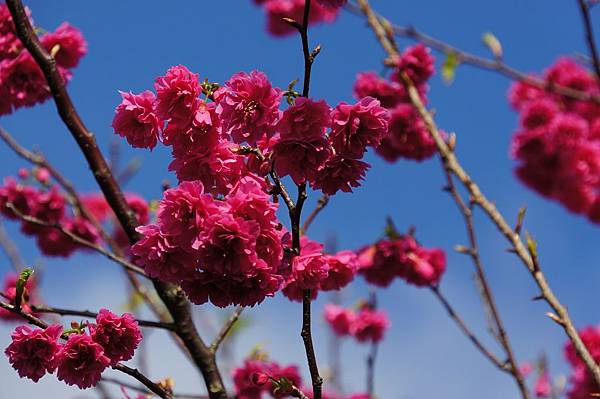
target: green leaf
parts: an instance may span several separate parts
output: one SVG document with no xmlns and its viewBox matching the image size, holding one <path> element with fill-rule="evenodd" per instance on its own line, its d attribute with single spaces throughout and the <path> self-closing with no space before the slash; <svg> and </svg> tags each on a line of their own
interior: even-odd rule
<svg viewBox="0 0 600 399">
<path fill-rule="evenodd" d="M 503 51 L 502 46 L 499 40 L 493 33 L 489 32 L 485 32 L 482 36 L 482 40 L 484 44 L 488 47 L 496 59 L 501 59 L 503 55 Z"/>
<path fill-rule="evenodd" d="M 26 285 L 28 280 L 34 272 L 34 270 L 30 268 L 25 268 L 20 274 L 18 279 L 16 283 L 15 308 L 20 311 L 23 301 L 23 297 L 25 290 Z"/>
<path fill-rule="evenodd" d="M 525 231 L 527 247 L 529 252 L 534 259 L 537 259 L 538 255 L 537 242 L 532 238 L 528 231 Z"/>
<path fill-rule="evenodd" d="M 458 67 L 459 63 L 458 57 L 457 57 L 456 53 L 452 52 L 447 52 L 445 61 L 442 65 L 441 72 L 443 80 L 447 84 L 451 84 L 454 79 L 455 75 L 456 68 Z"/>
</svg>

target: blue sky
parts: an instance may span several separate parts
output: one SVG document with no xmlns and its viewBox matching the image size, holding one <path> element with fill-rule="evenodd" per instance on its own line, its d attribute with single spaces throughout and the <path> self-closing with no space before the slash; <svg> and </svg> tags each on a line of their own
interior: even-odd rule
<svg viewBox="0 0 600 399">
<path fill-rule="evenodd" d="M 276 85 L 283 86 L 303 73 L 299 38 L 272 39 L 264 30 L 264 15 L 250 0 L 165 2 L 156 0 L 96 2 L 27 0 L 37 24 L 51 30 L 66 20 L 82 30 L 89 44 L 89 53 L 77 69 L 69 88 L 78 110 L 106 153 L 114 137 L 110 125 L 120 90 L 141 91 L 152 87 L 153 79 L 172 65 L 182 64 L 212 81 L 223 81 L 237 71 L 263 70 Z M 596 304 L 600 298 L 598 227 L 529 191 L 515 179 L 508 149 L 517 118 L 506 102 L 508 79 L 461 65 L 451 86 L 444 84 L 438 74 L 431 80 L 430 103 L 441 127 L 458 135 L 457 153 L 465 167 L 509 220 L 515 220 L 519 207 L 528 206 L 525 225 L 538 241 L 542 268 L 579 327 L 600 322 Z M 467 243 L 461 218 L 447 194 L 440 190 L 444 183 L 439 161 L 387 163 L 368 153 L 372 168 L 364 185 L 353 193 L 336 195 L 311 228 L 312 239 L 322 240 L 335 235 L 340 248 L 357 248 L 380 237 L 386 216 L 391 215 L 399 227 L 417 226 L 417 236 L 425 246 L 439 246 L 447 250 L 449 263 L 441 288 L 472 327 L 491 347 L 498 348 L 486 332 L 486 321 L 472 280 L 473 268 L 468 259 L 451 251 L 454 245 Z M 518 395 L 511 379 L 497 371 L 463 338 L 430 293 L 398 282 L 379 294 L 381 307 L 389 312 L 393 325 L 380 351 L 377 373 L 377 391 L 382 398 L 473 397 L 504 398 Z M 525 71 L 540 71 L 561 55 L 587 51 L 575 1 L 513 0 L 494 2 L 427 0 L 417 1 L 372 1 L 374 7 L 397 23 L 412 25 L 469 51 L 487 55 L 479 37 L 490 30 L 502 41 L 506 62 Z M 528 274 L 515 257 L 505 251 L 507 244 L 480 212 L 475 214 L 482 256 L 519 360 L 532 360 L 546 351 L 554 374 L 566 372 L 562 356 L 563 332 L 545 316 L 546 306 L 530 299 L 538 294 Z M 118 309 L 125 301 L 124 283 L 116 266 L 96 256 L 79 255 L 67 260 L 41 258 L 32 241 L 19 235 L 14 224 L 7 225 L 27 262 L 43 265 L 43 294 L 50 305 Z M 357 71 L 380 70 L 383 53 L 361 19 L 344 13 L 335 24 L 311 29 L 311 42 L 324 46 L 314 66 L 311 94 L 332 104 L 352 100 L 351 89 Z M 28 148 L 38 148 L 84 192 L 96 190 L 95 182 L 51 102 L 1 118 L 0 123 Z M 248 312 L 253 322 L 235 345 L 238 360 L 259 343 L 282 363 L 299 363 L 305 370 L 303 348 L 299 335 L 301 307 L 279 296 Z M 181 391 L 198 391 L 202 386 L 197 374 L 170 346 L 162 332 L 154 332 L 148 339 L 151 378 L 174 377 Z M 48 376 L 37 385 L 20 379 L 5 361 L 0 361 L 0 397 L 93 398 L 96 393 L 68 388 Z M 141 158 L 144 167 L 126 188 L 150 198 L 159 197 L 161 179 L 176 180 L 167 171 L 170 155 L 164 147 L 151 152 L 130 149 L 122 142 L 123 158 Z M 343 381 L 347 393 L 364 390 L 364 360 L 367 349 L 343 342 Z M 315 330 L 318 358 L 324 370 L 327 363 L 327 330 L 318 315 L 327 298 L 324 294 L 316 304 Z M 24 163 L 0 145 L 1 176 L 13 174 Z M 368 292 L 360 280 L 342 294 L 348 305 Z M 208 338 L 211 334 L 205 322 L 215 317 L 209 305 L 197 308 L 199 325 Z M 6 346 L 11 326 L 0 326 L 0 346 Z M 0 272 L 9 270 L 8 262 L 0 258 Z M 318 195 L 313 195 L 306 208 L 311 210 Z"/>
</svg>

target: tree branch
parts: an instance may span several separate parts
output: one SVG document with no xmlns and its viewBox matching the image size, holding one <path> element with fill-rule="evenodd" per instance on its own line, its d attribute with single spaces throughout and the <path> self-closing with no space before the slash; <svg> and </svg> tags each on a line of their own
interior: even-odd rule
<svg viewBox="0 0 600 399">
<path fill-rule="evenodd" d="M 63 316 L 79 316 L 87 318 L 96 318 L 98 313 L 85 310 L 76 310 L 53 307 L 41 305 L 31 305 L 31 308 L 34 313 L 46 313 L 57 314 Z M 170 330 L 174 330 L 174 325 L 171 323 L 167 323 L 156 321 L 152 321 L 136 319 L 136 321 L 139 325 L 143 327 L 147 327 Z"/>
<path fill-rule="evenodd" d="M 599 56 L 595 41 L 590 12 L 589 6 L 586 0 L 577 0 L 578 2 L 584 25 L 586 39 L 589 51 L 592 59 L 592 63 L 594 68 L 597 80 L 600 80 L 600 56 Z"/>
<path fill-rule="evenodd" d="M 222 327 L 213 341 L 209 347 L 211 352 L 216 353 L 220 345 L 225 339 L 241 315 L 244 309 L 242 306 L 238 306 L 234 311 L 229 318 Z"/>
<path fill-rule="evenodd" d="M 581 339 L 572 321 L 566 308 L 558 299 L 550 287 L 544 275 L 526 248 L 520 237 L 510 226 L 496 207 L 494 203 L 487 199 L 480 189 L 463 168 L 454 154 L 445 142 L 437 127 L 431 115 L 425 107 L 416 88 L 407 75 L 402 72 L 400 75 L 402 82 L 408 93 L 411 103 L 425 123 L 428 130 L 435 143 L 443 162 L 444 168 L 457 177 L 469 192 L 474 203 L 481 208 L 510 243 L 515 253 L 530 273 L 540 290 L 540 295 L 556 313 L 560 325 L 564 330 L 578 354 L 590 372 L 595 382 L 600 386 L 600 368 L 596 363 Z M 373 11 L 370 7 L 367 0 L 358 0 L 361 8 L 382 46 L 387 52 L 391 48 L 384 29 Z M 399 54 L 393 50 L 387 53 L 395 58 Z"/>
<path fill-rule="evenodd" d="M 330 196 L 324 193 L 319 199 L 315 208 L 307 218 L 306 218 L 302 227 L 302 230 L 305 234 L 314 220 L 323 209 L 327 206 L 330 199 Z"/>
</svg>

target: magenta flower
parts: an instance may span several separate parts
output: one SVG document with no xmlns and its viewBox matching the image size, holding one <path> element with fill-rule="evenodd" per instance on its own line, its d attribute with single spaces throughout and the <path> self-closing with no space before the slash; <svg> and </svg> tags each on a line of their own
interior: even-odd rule
<svg viewBox="0 0 600 399">
<path fill-rule="evenodd" d="M 157 104 L 156 108 L 158 116 L 163 119 L 180 126 L 186 125 L 191 121 L 197 108 L 201 88 L 198 81 L 198 75 L 190 72 L 185 66 L 180 65 L 171 67 L 164 76 L 156 78 L 154 86 L 157 94 Z"/>
<path fill-rule="evenodd" d="M 48 52 L 53 54 L 58 65 L 64 68 L 73 68 L 77 66 L 80 60 L 87 52 L 87 44 L 80 31 L 76 28 L 65 22 L 58 27 L 55 32 L 50 32 L 43 35 L 40 39 L 41 44 Z"/>
<path fill-rule="evenodd" d="M 320 189 L 324 194 L 333 195 L 339 191 L 346 192 L 352 192 L 352 188 L 360 187 L 360 182 L 364 179 L 366 171 L 370 168 L 370 165 L 360 160 L 345 158 L 336 155 L 329 158 L 324 165 L 320 167 L 311 182 L 312 189 Z"/>
<path fill-rule="evenodd" d="M 546 398 L 551 397 L 553 391 L 549 373 L 545 371 L 540 374 L 540 375 L 536 381 L 534 387 L 534 392 L 537 398 Z"/>
<path fill-rule="evenodd" d="M 21 378 L 25 377 L 37 382 L 47 373 L 52 373 L 55 368 L 55 359 L 60 347 L 57 341 L 63 331 L 61 325 L 51 325 L 44 329 L 32 329 L 27 326 L 18 326 L 11 335 L 12 341 L 10 345 L 5 349 L 5 353 L 8 358 L 11 365 L 18 373 Z"/>
<path fill-rule="evenodd" d="M 347 0 L 317 0 L 319 4 L 325 7 L 334 8 L 338 8 L 346 4 Z"/>
<path fill-rule="evenodd" d="M 259 0 L 263 5 L 267 14 L 267 31 L 274 36 L 285 36 L 296 32 L 296 29 L 283 21 L 282 18 L 290 18 L 295 20 L 301 22 L 303 18 L 305 0 Z M 311 6 L 309 20 L 311 24 L 324 22 L 331 23 L 336 19 L 339 9 L 324 7 L 320 4 L 315 2 Z"/>
<path fill-rule="evenodd" d="M 374 147 L 378 146 L 382 138 L 387 135 L 390 116 L 388 111 L 384 108 L 380 106 L 380 102 L 372 97 L 365 97 L 353 105 L 342 102 L 331 112 L 332 124 L 331 132 L 329 138 L 337 155 L 347 158 L 360 159 L 364 154 L 368 146 Z"/>
<path fill-rule="evenodd" d="M 40 302 L 36 276 L 31 276 L 27 281 L 24 289 L 22 307 L 23 311 L 27 313 L 33 313 L 29 303 L 34 303 L 38 304 Z M 14 302 L 16 295 L 16 286 L 19 276 L 17 273 L 11 272 L 5 275 L 4 279 L 2 292 L 6 295 L 6 299 L 10 302 Z M 9 320 L 11 321 L 22 320 L 21 316 L 8 310 L 0 308 L 0 320 Z"/>
<path fill-rule="evenodd" d="M 312 136 L 305 138 L 292 138 L 279 140 L 273 149 L 274 165 L 277 172 L 281 177 L 289 175 L 296 184 L 300 184 L 309 181 L 315 180 L 319 169 L 329 158 L 332 152 L 330 144 L 325 137 Z"/>
<path fill-rule="evenodd" d="M 325 136 L 325 130 L 331 126 L 330 108 L 325 101 L 322 100 L 317 102 L 307 98 L 301 97 L 296 99 L 295 104 L 284 111 L 281 119 L 278 125 L 278 130 L 282 140 L 289 139 L 299 139 L 321 138 Z"/>
<path fill-rule="evenodd" d="M 281 100 L 281 90 L 273 87 L 264 73 L 255 70 L 248 73 L 241 72 L 232 76 L 228 82 L 214 94 L 215 100 L 218 105 L 216 110 L 222 121 L 224 132 L 230 135 L 235 143 L 239 144 L 245 142 L 253 146 L 260 140 L 263 135 L 272 136 L 280 117 L 279 105 Z"/>
<path fill-rule="evenodd" d="M 101 309 L 96 317 L 96 324 L 91 326 L 91 336 L 94 341 L 102 346 L 104 350 L 104 355 L 110 359 L 110 365 L 113 366 L 119 362 L 128 360 L 132 358 L 135 350 L 143 338 L 137 322 L 131 314 L 126 313 L 119 317 L 106 309 Z"/>
<path fill-rule="evenodd" d="M 435 70 L 434 59 L 431 54 L 431 50 L 422 44 L 416 44 L 416 45 L 406 48 L 396 61 L 397 73 L 402 72 L 406 73 L 408 76 L 416 86 L 420 86 L 426 83 L 429 78 L 433 75 Z M 401 81 L 398 77 L 394 75 L 395 79 L 400 82 Z"/>
<path fill-rule="evenodd" d="M 365 97 L 373 97 L 380 101 L 381 106 L 391 109 L 402 102 L 407 102 L 408 98 L 406 93 L 402 85 L 396 82 L 389 81 L 379 76 L 374 72 L 362 72 L 357 75 L 353 90 L 355 97 L 359 100 Z"/>
<path fill-rule="evenodd" d="M 329 267 L 327 277 L 320 282 L 321 289 L 325 291 L 334 290 L 338 290 L 349 284 L 353 279 L 358 270 L 358 262 L 356 254 L 352 251 L 345 250 L 339 252 L 334 255 L 325 255 L 325 257 Z"/>
<path fill-rule="evenodd" d="M 125 137 L 128 143 L 135 148 L 146 148 L 153 149 L 157 143 L 162 123 L 154 112 L 154 108 L 156 99 L 153 93 L 149 91 L 145 91 L 139 94 L 120 92 L 123 100 L 116 108 L 112 124 L 115 133 L 122 137 Z"/>
<path fill-rule="evenodd" d="M 57 372 L 57 378 L 69 385 L 75 385 L 82 389 L 84 389 L 94 386 L 99 382 L 102 372 L 110 365 L 111 361 L 104 353 L 103 347 L 99 344 L 93 341 L 89 335 L 81 334 L 71 334 L 56 356 Z"/>
<path fill-rule="evenodd" d="M 375 343 L 379 342 L 383 339 L 385 332 L 390 326 L 389 320 L 385 312 L 373 310 L 367 307 L 363 307 L 356 315 L 351 325 L 351 335 L 355 337 L 360 342 L 365 342 L 369 341 Z"/>
<path fill-rule="evenodd" d="M 336 335 L 341 337 L 346 336 L 350 334 L 351 327 L 354 322 L 356 315 L 351 309 L 347 309 L 335 304 L 326 304 L 324 311 L 324 318 L 331 328 Z"/>
</svg>

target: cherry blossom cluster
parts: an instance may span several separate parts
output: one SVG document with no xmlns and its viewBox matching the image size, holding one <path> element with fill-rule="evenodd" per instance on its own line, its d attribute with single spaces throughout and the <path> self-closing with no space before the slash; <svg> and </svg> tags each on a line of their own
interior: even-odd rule
<svg viewBox="0 0 600 399">
<path fill-rule="evenodd" d="M 36 180 L 32 182 L 27 179 L 28 174 L 22 171 L 20 173 L 20 180 L 10 177 L 5 178 L 3 183 L 0 187 L 0 213 L 8 219 L 19 220 L 21 224 L 21 230 L 24 234 L 35 237 L 39 248 L 44 255 L 68 257 L 76 250 L 81 247 L 66 235 L 56 228 L 44 226 L 23 220 L 23 216 L 32 217 L 41 222 L 52 225 L 60 225 L 66 230 L 92 243 L 99 243 L 99 232 L 89 221 L 78 214 L 71 215 L 68 211 L 67 200 L 56 184 L 51 184 L 45 170 L 35 172 Z"/>
<path fill-rule="evenodd" d="M 369 165 L 361 160 L 368 147 L 377 147 L 388 133 L 389 113 L 375 98 L 366 97 L 354 104 L 341 103 L 332 109 L 324 102 L 301 97 L 291 100 L 292 104 L 284 112 L 280 110 L 283 91 L 273 87 L 263 72 L 238 73 L 217 90 L 215 84 L 199 83 L 198 76 L 183 66 L 176 66 L 169 69 L 165 75 L 156 79 L 155 85 L 156 95 L 148 90 L 140 94 L 121 93 L 123 99 L 116 109 L 113 124 L 116 133 L 126 138 L 133 147 L 153 149 L 159 141 L 172 147 L 173 160 L 168 169 L 175 171 L 180 182 L 200 180 L 208 192 L 226 195 L 240 179 L 249 174 L 264 175 L 274 170 L 281 177 L 289 175 L 296 184 L 309 183 L 312 188 L 331 195 L 339 191 L 348 192 L 359 186 Z M 242 143 L 253 147 L 253 151 L 240 151 Z M 206 93 L 206 100 L 199 98 L 201 93 Z"/>
<path fill-rule="evenodd" d="M 27 313 L 33 313 L 30 304 L 41 304 L 37 282 L 36 276 L 32 276 L 27 279 L 25 284 L 21 306 L 22 310 Z M 6 274 L 4 279 L 2 292 L 5 296 L 6 300 L 11 303 L 14 303 L 17 292 L 17 282 L 20 276 L 16 273 L 12 272 Z M 20 316 L 3 308 L 0 308 L 0 320 L 9 321 L 23 320 Z"/>
<path fill-rule="evenodd" d="M 364 303 L 359 307 L 358 311 L 333 304 L 326 304 L 324 311 L 324 318 L 334 333 L 340 337 L 351 336 L 359 342 L 369 342 L 376 343 L 381 341 L 384 337 L 385 332 L 390 328 L 390 322 L 388 316 L 384 311 L 373 309 L 368 303 Z"/>
<path fill-rule="evenodd" d="M 283 294 L 291 300 L 301 302 L 303 298 L 303 290 L 310 290 L 312 299 L 316 299 L 318 291 L 326 291 L 339 290 L 351 282 L 358 271 L 358 258 L 354 252 L 346 250 L 340 251 L 335 254 L 324 254 L 323 245 L 311 240 L 304 235 L 301 239 L 301 254 L 290 259 L 284 259 L 284 270 L 287 270 L 285 282 L 283 286 Z"/>
<path fill-rule="evenodd" d="M 511 154 L 518 162 L 516 173 L 521 181 L 540 194 L 559 202 L 572 212 L 585 215 L 593 222 L 600 223 L 600 104 L 592 102 L 575 100 L 534 87 L 524 82 L 517 82 L 510 88 L 509 101 L 520 114 L 519 127 L 512 140 Z M 550 85 L 559 85 L 595 95 L 600 94 L 600 84 L 591 72 L 568 58 L 561 58 L 545 71 L 542 78 Z"/>
<path fill-rule="evenodd" d="M 285 17 L 302 24 L 305 4 L 305 0 L 253 0 L 255 4 L 260 5 L 264 10 L 266 14 L 266 29 L 271 34 L 278 37 L 290 35 L 297 32 L 296 28 L 284 20 Z M 337 17 L 340 8 L 347 0 L 318 0 L 311 3 L 309 19 L 309 24 L 326 23 L 333 23 Z"/>
<path fill-rule="evenodd" d="M 274 398 L 292 397 L 289 391 L 292 385 L 302 391 L 307 397 L 312 398 L 312 387 L 303 387 L 301 378 L 298 367 L 295 365 L 282 366 L 276 362 L 268 359 L 264 353 L 258 353 L 246 359 L 242 365 L 233 371 L 233 382 L 236 393 L 236 398 L 241 399 L 262 399 L 267 395 Z M 370 399 L 369 395 L 361 394 L 355 394 L 347 396 L 343 396 L 329 391 L 325 391 L 321 394 L 323 399 Z"/>
<path fill-rule="evenodd" d="M 6 4 L 0 3 L 0 115 L 9 114 L 15 109 L 23 107 L 29 107 L 47 100 L 50 96 L 50 91 L 42 72 L 31 55 L 17 37 L 11 15 Z M 40 41 L 43 47 L 55 58 L 58 69 L 64 81 L 68 82 L 72 76 L 71 70 L 78 65 L 79 61 L 87 51 L 87 45 L 80 31 L 67 23 L 63 23 L 53 32 L 46 32 L 40 36 Z"/>
<path fill-rule="evenodd" d="M 595 382 L 593 377 L 580 357 L 578 356 L 572 343 L 569 341 L 565 346 L 564 350 L 565 356 L 572 369 L 569 381 L 570 383 L 570 388 L 567 393 L 568 399 L 580 399 L 589 398 L 600 391 L 600 387 Z M 580 337 L 596 363 L 600 362 L 600 326 L 590 326 L 578 332 Z"/>
<path fill-rule="evenodd" d="M 380 287 L 388 287 L 395 278 L 400 278 L 411 284 L 418 286 L 437 286 L 446 268 L 446 257 L 444 251 L 438 248 L 426 248 L 422 246 L 410 235 L 381 239 L 376 243 L 360 250 L 358 256 L 360 268 L 359 273 L 363 275 L 367 282 Z"/>
<path fill-rule="evenodd" d="M 545 357 L 541 357 L 541 358 L 534 367 L 531 362 L 525 362 L 519 365 L 519 371 L 524 378 L 531 377 L 535 368 L 536 374 L 536 378 L 533 387 L 533 392 L 537 398 L 543 398 L 560 397 L 558 387 L 553 385 L 547 362 Z"/>
<path fill-rule="evenodd" d="M 10 363 L 22 378 L 28 378 L 37 383 L 47 373 L 56 373 L 58 379 L 69 385 L 75 385 L 82 389 L 95 386 L 99 381 L 104 370 L 108 367 L 132 358 L 135 350 L 143 338 L 136 320 L 130 314 L 116 315 L 103 308 L 96 317 L 96 323 L 85 326 L 81 326 L 74 331 L 63 331 L 62 326 L 55 324 L 43 329 L 24 326 L 17 327 L 11 335 L 12 341 L 5 351 Z M 59 339 L 66 336 L 66 343 L 60 343 Z M 83 331 L 87 326 L 89 333 Z"/>
<path fill-rule="evenodd" d="M 428 86 L 427 81 L 435 72 L 434 59 L 429 49 L 421 44 L 417 44 L 404 50 L 400 56 L 394 61 L 395 65 L 389 79 L 380 76 L 374 72 L 363 72 L 358 74 L 354 87 L 354 96 L 359 99 L 369 96 L 378 99 L 383 107 L 387 108 L 390 112 L 389 133 L 376 148 L 377 153 L 388 162 L 394 162 L 401 158 L 419 161 L 427 159 L 434 155 L 436 151 L 435 143 L 428 132 L 425 124 L 411 104 L 409 100 L 408 94 L 401 83 L 400 74 L 404 73 L 413 81 L 425 103 Z"/>
<path fill-rule="evenodd" d="M 277 204 L 271 202 L 264 181 L 247 177 L 240 180 L 227 196 L 222 199 L 217 199 L 205 191 L 203 184 L 199 181 L 181 183 L 178 187 L 166 190 L 158 208 L 157 224 L 143 226 L 137 229 L 144 237 L 131 248 L 137 263 L 144 268 L 149 275 L 164 281 L 180 284 L 192 302 L 200 304 L 210 301 L 214 304 L 222 307 L 232 304 L 252 306 L 263 301 L 266 296 L 272 296 L 279 288 L 283 279 L 279 273 L 284 251 L 282 242 L 285 231 L 278 221 L 276 215 Z"/>
</svg>

